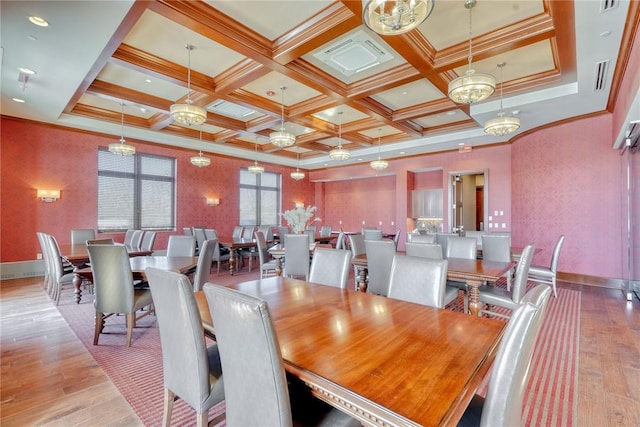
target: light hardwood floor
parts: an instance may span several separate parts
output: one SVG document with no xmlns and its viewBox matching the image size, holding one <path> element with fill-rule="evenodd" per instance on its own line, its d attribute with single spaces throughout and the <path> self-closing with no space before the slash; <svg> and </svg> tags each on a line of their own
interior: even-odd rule
<svg viewBox="0 0 640 427">
<path fill-rule="evenodd" d="M 0 281 L 0 331 L 1 337 L 0 410 L 2 426 L 48 425 L 58 426 L 141 425 L 140 420 L 73 333 L 41 288 L 41 278 Z M 599 287 L 561 283 L 562 286 L 582 291 L 578 407 L 577 426 L 640 426 L 640 301 L 627 303 L 620 291 Z"/>
</svg>

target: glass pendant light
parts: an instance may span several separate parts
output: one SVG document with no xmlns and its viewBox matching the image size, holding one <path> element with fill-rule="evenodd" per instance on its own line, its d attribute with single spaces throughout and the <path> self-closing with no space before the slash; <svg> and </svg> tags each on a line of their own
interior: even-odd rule
<svg viewBox="0 0 640 427">
<path fill-rule="evenodd" d="M 258 145 L 257 141 L 255 144 L 255 151 L 256 159 L 254 160 L 254 164 L 249 166 L 248 168 L 249 172 L 253 173 L 254 174 L 260 174 L 264 172 L 264 167 L 258 165 L 257 159 L 258 153 L 257 151 Z"/>
<path fill-rule="evenodd" d="M 177 103 L 170 106 L 170 113 L 174 121 L 183 125 L 191 126 L 192 125 L 200 125 L 206 121 L 207 113 L 205 109 L 201 107 L 192 104 L 190 97 L 191 90 L 190 85 L 191 70 L 190 63 L 190 54 L 194 47 L 188 43 L 185 47 L 188 52 L 188 76 L 187 99 L 185 103 Z"/>
<path fill-rule="evenodd" d="M 195 166 L 200 168 L 204 167 L 209 166 L 211 162 L 210 158 L 203 156 L 202 151 L 200 150 L 198 155 L 190 158 L 190 162 Z M 202 131 L 200 131 L 200 141 L 202 144 Z"/>
<path fill-rule="evenodd" d="M 301 180 L 305 178 L 305 173 L 300 171 L 299 168 L 299 153 L 297 153 L 297 156 L 298 164 L 295 171 L 291 172 L 290 175 L 291 178 L 297 181 Z"/>
<path fill-rule="evenodd" d="M 128 156 L 135 154 L 136 150 L 134 146 L 127 144 L 124 137 L 124 103 L 121 103 L 121 137 L 118 143 L 113 143 L 109 144 L 108 149 L 110 152 L 117 155 Z"/>
<path fill-rule="evenodd" d="M 284 86 L 280 87 L 282 93 L 281 108 L 281 124 L 280 131 L 272 132 L 269 137 L 270 141 L 273 145 L 281 148 L 288 147 L 294 145 L 296 140 L 296 136 L 292 133 L 286 132 L 284 124 L 284 92 L 287 88 Z"/>
<path fill-rule="evenodd" d="M 381 35 L 394 35 L 406 33 L 421 24 L 432 13 L 434 6 L 434 0 L 362 0 L 363 10 L 363 22 L 372 30 Z"/>
<path fill-rule="evenodd" d="M 331 150 L 329 155 L 332 160 L 342 161 L 347 160 L 351 157 L 351 153 L 347 150 L 343 149 L 342 146 L 341 131 L 342 119 L 340 119 L 339 124 L 339 134 L 338 147 Z M 341 118 L 342 112 L 338 112 L 338 116 Z"/>
<path fill-rule="evenodd" d="M 503 76 L 503 68 L 506 64 L 504 61 L 496 65 L 500 68 L 500 78 L 501 82 L 500 89 L 500 112 L 498 113 L 498 117 L 487 121 L 484 125 L 484 131 L 488 134 L 496 136 L 503 136 L 511 133 L 520 128 L 520 119 L 516 117 L 506 115 L 503 109 L 503 87 L 504 83 Z"/>
<path fill-rule="evenodd" d="M 377 160 L 371 161 L 370 164 L 371 168 L 375 170 L 379 171 L 383 170 L 387 168 L 389 164 L 386 160 L 382 160 L 381 158 L 380 151 L 381 129 L 377 129 L 379 130 L 378 147 L 378 156 Z"/>
</svg>

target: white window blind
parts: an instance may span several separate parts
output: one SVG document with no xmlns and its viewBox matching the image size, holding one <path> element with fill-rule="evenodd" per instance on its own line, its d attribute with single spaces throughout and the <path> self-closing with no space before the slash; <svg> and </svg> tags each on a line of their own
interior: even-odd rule
<svg viewBox="0 0 640 427">
<path fill-rule="evenodd" d="M 279 224 L 279 219 L 278 214 L 280 210 L 281 202 L 281 174 L 266 172 L 259 174 L 253 174 L 246 169 L 240 169 L 240 192 L 239 196 L 240 204 L 239 208 L 240 212 L 240 225 L 260 225 L 264 226 L 268 225 L 275 226 Z"/>
<path fill-rule="evenodd" d="M 163 230 L 175 228 L 175 158 L 145 154 L 136 154 L 132 156 L 122 156 L 114 155 L 104 148 L 99 148 L 98 153 L 98 231 L 115 231 L 131 229 L 146 229 Z"/>
</svg>

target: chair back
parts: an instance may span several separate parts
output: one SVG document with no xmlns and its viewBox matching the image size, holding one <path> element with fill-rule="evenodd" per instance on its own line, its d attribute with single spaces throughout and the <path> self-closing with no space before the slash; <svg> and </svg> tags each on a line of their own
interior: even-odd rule
<svg viewBox="0 0 640 427">
<path fill-rule="evenodd" d="M 131 246 L 131 243 L 134 233 L 137 230 L 132 229 L 128 229 L 125 233 L 123 244 L 127 246 Z"/>
<path fill-rule="evenodd" d="M 271 226 L 262 226 L 258 228 L 258 231 L 260 231 L 264 234 L 265 241 L 272 241 L 273 239 L 273 227 Z"/>
<path fill-rule="evenodd" d="M 377 229 L 365 229 L 364 231 L 363 229 L 364 240 L 382 240 L 382 231 Z"/>
<path fill-rule="evenodd" d="M 307 236 L 309 245 L 311 245 L 315 243 L 315 230 L 305 230 L 304 232 Z"/>
<path fill-rule="evenodd" d="M 50 263 L 51 263 L 53 276 L 53 280 L 57 281 L 64 276 L 65 272 L 59 247 L 57 241 L 53 235 L 46 235 L 47 240 L 48 239 Z"/>
<path fill-rule="evenodd" d="M 92 229 L 71 229 L 71 244 L 85 244 L 86 241 L 95 239 L 95 231 Z"/>
<path fill-rule="evenodd" d="M 365 230 L 377 230 L 377 227 L 373 226 L 365 226 L 361 228 L 361 234 L 364 234 Z"/>
<path fill-rule="evenodd" d="M 321 227 L 320 234 L 321 237 L 327 237 L 331 236 L 332 231 L 332 227 L 327 225 Z"/>
<path fill-rule="evenodd" d="M 405 245 L 406 255 L 439 260 L 442 259 L 442 251 L 440 245 L 436 243 L 423 243 L 407 242 Z"/>
<path fill-rule="evenodd" d="M 312 231 L 314 233 L 314 237 L 317 230 L 317 227 L 314 225 L 309 225 L 305 227 L 305 231 Z"/>
<path fill-rule="evenodd" d="M 285 266 L 284 270 L 287 276 L 304 276 L 307 281 L 309 274 L 309 237 L 305 234 L 287 234 L 284 236 L 285 248 L 285 256 L 284 254 Z"/>
<path fill-rule="evenodd" d="M 255 234 L 257 246 L 257 249 L 259 257 L 260 266 L 269 261 L 269 255 L 265 236 L 262 231 L 257 231 Z"/>
<path fill-rule="evenodd" d="M 342 231 L 340 231 L 337 238 L 336 243 L 336 249 L 346 249 L 345 238 L 345 233 Z"/>
<path fill-rule="evenodd" d="M 444 308 L 444 304 L 448 264 L 448 260 L 437 260 L 408 256 L 396 255 L 393 260 L 390 276 L 389 297 L 392 298 L 416 303 L 438 308 Z"/>
<path fill-rule="evenodd" d="M 196 240 L 195 236 L 174 235 L 170 235 L 168 241 L 167 252 L 167 256 L 187 257 L 191 257 L 195 256 L 196 244 Z"/>
<path fill-rule="evenodd" d="M 224 378 L 226 413 L 226 424 L 230 426 L 292 426 L 292 421 L 290 400 L 280 347 L 273 322 L 266 301 L 225 287 L 206 283 L 204 290 L 215 327 Z"/>
<path fill-rule="evenodd" d="M 315 249 L 309 272 L 309 282 L 341 288 L 345 288 L 348 278 L 350 267 L 351 254 L 348 250 L 325 248 L 320 247 Z"/>
<path fill-rule="evenodd" d="M 111 238 L 107 239 L 98 239 L 88 240 L 86 241 L 86 245 L 113 245 L 114 243 L 113 239 L 109 239 Z"/>
<path fill-rule="evenodd" d="M 255 227 L 253 226 L 246 226 L 248 227 L 244 227 L 241 237 L 244 239 L 246 239 L 250 240 L 254 238 L 253 236 L 255 229 Z"/>
<path fill-rule="evenodd" d="M 477 238 L 457 237 L 448 237 L 447 258 L 452 258 L 477 259 Z"/>
<path fill-rule="evenodd" d="M 496 355 L 491 374 L 487 393 L 482 410 L 480 426 L 512 426 L 521 425 L 522 407 L 524 394 L 530 373 L 530 365 L 536 341 L 543 322 L 551 289 L 543 285 L 541 290 L 536 291 L 534 300 L 539 301 L 539 306 L 528 302 L 517 307 L 507 325 Z"/>
<path fill-rule="evenodd" d="M 199 252 L 204 244 L 205 240 L 207 240 L 205 233 L 205 229 L 200 227 L 193 227 L 193 235 L 194 235 L 196 239 L 197 250 L 199 254 Z"/>
<path fill-rule="evenodd" d="M 277 227 L 278 231 L 278 237 L 281 244 L 284 244 L 284 236 L 287 234 L 289 234 L 289 230 L 288 227 L 284 226 L 279 226 Z"/>
<path fill-rule="evenodd" d="M 554 274 L 557 273 L 557 267 L 561 250 L 563 244 L 565 239 L 565 235 L 561 235 L 558 240 L 555 246 L 553 254 L 550 265 L 550 269 Z"/>
<path fill-rule="evenodd" d="M 48 243 L 48 234 L 41 232 L 36 232 L 44 263 L 45 267 L 45 276 L 44 278 L 45 286 L 48 290 L 50 287 L 50 283 L 49 281 L 52 276 L 52 266 L 50 262 Z"/>
<path fill-rule="evenodd" d="M 350 247 L 352 252 L 352 256 L 354 257 L 358 255 L 366 253 L 365 239 L 363 234 L 354 234 L 349 236 L 350 243 Z"/>
<path fill-rule="evenodd" d="M 142 230 L 134 230 L 130 245 L 132 247 L 136 248 L 140 248 L 144 237 L 144 233 L 146 233 Z"/>
<path fill-rule="evenodd" d="M 388 296 L 389 283 L 391 268 L 396 251 L 394 242 L 390 240 L 365 240 L 365 248 L 366 252 L 369 277 L 368 283 L 367 292 L 379 295 Z"/>
<path fill-rule="evenodd" d="M 517 265 L 515 277 L 512 286 L 512 298 L 514 302 L 519 303 L 526 292 L 529 270 L 532 261 L 534 250 L 534 245 L 527 245 L 523 250 Z"/>
<path fill-rule="evenodd" d="M 218 239 L 218 234 L 216 230 L 214 229 L 205 229 L 205 234 L 206 240 L 211 240 Z"/>
<path fill-rule="evenodd" d="M 199 252 L 196 270 L 193 280 L 193 291 L 200 291 L 205 282 L 209 280 L 211 270 L 213 254 L 215 248 L 218 243 L 218 240 L 205 240 Z"/>
<path fill-rule="evenodd" d="M 134 306 L 134 297 L 133 276 L 127 251 L 125 247 L 120 245 L 88 245 L 87 249 L 92 267 L 94 290 L 94 305 L 97 312 L 104 313 L 131 313 Z"/>
<path fill-rule="evenodd" d="M 237 239 L 241 238 L 243 234 L 244 230 L 244 227 L 242 226 L 235 226 L 232 233 L 232 238 Z"/>
<path fill-rule="evenodd" d="M 401 234 L 402 234 L 400 229 L 397 229 L 395 234 L 393 238 L 393 241 L 395 245 L 397 251 L 397 247 L 399 243 L 399 241 Z"/>
<path fill-rule="evenodd" d="M 436 243 L 440 244 L 440 245 L 442 249 L 443 258 L 446 258 L 447 256 L 448 239 L 451 237 L 459 237 L 458 234 L 454 233 L 436 233 L 435 236 L 436 236 L 435 241 Z"/>
<path fill-rule="evenodd" d="M 422 234 L 408 233 L 408 239 L 407 241 L 411 243 L 436 243 L 436 235 L 434 234 Z"/>
<path fill-rule="evenodd" d="M 212 392 L 210 380 L 210 369 L 218 377 L 222 374 L 218 359 L 212 358 L 210 367 L 201 319 L 191 284 L 186 276 L 177 273 L 149 267 L 145 270 L 154 303 L 160 335 L 163 364 L 164 387 L 172 391 L 200 413 L 205 400 L 212 394 L 222 399 L 224 395 L 224 387 L 221 381 L 217 381 Z"/>
<path fill-rule="evenodd" d="M 469 230 L 464 232 L 464 237 L 473 238 L 477 239 L 477 247 L 479 248 L 483 247 L 482 236 L 487 234 L 486 231 Z"/>
<path fill-rule="evenodd" d="M 183 235 L 190 236 L 194 235 L 193 234 L 192 228 L 190 227 L 183 227 Z"/>
<path fill-rule="evenodd" d="M 482 242 L 482 257 L 484 260 L 493 261 L 507 262 L 511 261 L 511 251 L 510 244 L 511 240 L 510 236 L 504 235 L 495 235 L 485 234 L 481 236 Z"/>
<path fill-rule="evenodd" d="M 142 249 L 146 251 L 152 251 L 157 233 L 154 231 L 145 231 L 141 245 L 141 249 Z"/>
</svg>

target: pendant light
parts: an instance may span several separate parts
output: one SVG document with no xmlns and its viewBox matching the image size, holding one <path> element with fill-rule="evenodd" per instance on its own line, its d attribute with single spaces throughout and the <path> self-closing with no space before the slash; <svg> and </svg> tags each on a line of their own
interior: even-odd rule
<svg viewBox="0 0 640 427">
<path fill-rule="evenodd" d="M 170 106 L 170 113 L 174 121 L 186 126 L 196 125 L 200 125 L 206 121 L 207 113 L 205 109 L 201 107 L 192 104 L 190 97 L 191 90 L 190 85 L 191 70 L 190 61 L 190 54 L 194 47 L 188 43 L 185 47 L 188 52 L 188 76 L 187 99 L 185 103 L 177 103 Z"/>
<path fill-rule="evenodd" d="M 496 65 L 500 68 L 500 78 L 501 82 L 500 89 L 500 112 L 498 113 L 498 117 L 487 121 L 484 125 L 484 131 L 489 134 L 496 136 L 503 136 L 511 133 L 520 128 L 520 118 L 505 115 L 503 108 L 503 88 L 504 84 L 503 75 L 503 68 L 506 64 L 504 61 Z"/>
<path fill-rule="evenodd" d="M 298 164 L 295 171 L 291 172 L 290 175 L 291 178 L 297 181 L 301 180 L 305 178 L 305 174 L 299 170 L 299 153 L 297 153 L 297 158 Z"/>
<path fill-rule="evenodd" d="M 371 161 L 370 164 L 371 168 L 375 170 L 379 171 L 383 170 L 387 168 L 389 164 L 386 160 L 381 160 L 380 150 L 380 146 L 381 142 L 380 143 L 381 135 L 381 129 L 377 129 L 379 130 L 378 147 L 378 156 L 377 160 Z"/>
<path fill-rule="evenodd" d="M 211 162 L 210 158 L 203 156 L 202 151 L 200 150 L 198 155 L 190 158 L 190 162 L 195 166 L 200 168 L 204 167 L 209 166 Z M 200 143 L 202 143 L 202 131 L 200 131 Z"/>
<path fill-rule="evenodd" d="M 128 156 L 135 154 L 136 150 L 134 146 L 127 144 L 124 137 L 124 103 L 121 103 L 121 137 L 118 143 L 113 143 L 109 144 L 108 149 L 110 152 L 117 155 Z"/>
<path fill-rule="evenodd" d="M 342 146 L 341 132 L 342 118 L 339 121 L 339 126 L 338 147 L 331 150 L 329 155 L 332 160 L 342 161 L 347 160 L 351 157 L 351 153 L 347 150 L 343 149 Z M 342 112 L 338 112 L 338 116 L 341 118 Z"/>
<path fill-rule="evenodd" d="M 404 33 L 409 31 L 421 24 L 432 13 L 434 6 L 434 0 L 362 0 L 363 10 L 363 22 L 372 30 L 381 35 L 395 35 Z"/>
<path fill-rule="evenodd" d="M 257 150 L 258 146 L 258 144 L 256 140 L 255 147 L 255 153 L 256 159 L 254 160 L 254 164 L 249 166 L 248 169 L 250 173 L 256 174 L 260 174 L 264 172 L 264 167 L 258 165 L 257 158 L 258 154 Z"/>
<path fill-rule="evenodd" d="M 284 86 L 280 87 L 282 95 L 281 106 L 281 124 L 280 131 L 272 132 L 269 137 L 272 144 L 278 147 L 283 148 L 291 146 L 295 144 L 296 140 L 296 136 L 292 133 L 286 132 L 284 124 L 284 92 L 287 88 Z"/>
<path fill-rule="evenodd" d="M 468 68 L 465 74 L 451 81 L 448 86 L 448 95 L 451 100 L 457 103 L 464 103 L 469 104 L 481 101 L 487 98 L 494 93 L 496 84 L 494 76 L 487 74 L 477 74 L 472 68 L 472 8 L 476 5 L 476 0 L 465 0 L 465 6 L 469 11 L 469 45 Z"/>
</svg>

